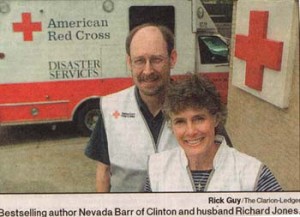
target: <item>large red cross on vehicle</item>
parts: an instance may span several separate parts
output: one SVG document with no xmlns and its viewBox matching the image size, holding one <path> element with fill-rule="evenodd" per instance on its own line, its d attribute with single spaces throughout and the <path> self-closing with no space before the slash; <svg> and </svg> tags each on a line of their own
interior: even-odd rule
<svg viewBox="0 0 300 217">
<path fill-rule="evenodd" d="M 13 31 L 16 32 L 23 32 L 23 37 L 24 41 L 33 41 L 33 32 L 36 31 L 42 31 L 42 27 L 41 22 L 32 22 L 31 19 L 31 13 L 22 13 L 22 22 L 20 23 L 13 23 Z"/>
<path fill-rule="evenodd" d="M 276 41 L 267 39 L 268 19 L 269 11 L 250 11 L 249 35 L 247 36 L 236 34 L 235 56 L 246 61 L 246 73 L 245 84 L 251 88 L 261 91 L 263 82 L 263 74 L 264 66 L 274 70 L 280 71 L 281 67 L 283 44 L 283 42 Z"/>
</svg>

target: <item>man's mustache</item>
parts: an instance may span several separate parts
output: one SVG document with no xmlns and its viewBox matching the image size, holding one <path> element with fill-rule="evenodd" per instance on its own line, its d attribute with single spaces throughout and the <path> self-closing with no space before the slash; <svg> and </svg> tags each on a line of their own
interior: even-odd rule
<svg viewBox="0 0 300 217">
<path fill-rule="evenodd" d="M 160 77 L 161 76 L 157 73 L 152 73 L 150 74 L 146 74 L 148 75 L 142 74 L 139 76 L 138 77 L 138 81 L 140 82 L 144 82 L 155 81 L 159 79 Z"/>
</svg>

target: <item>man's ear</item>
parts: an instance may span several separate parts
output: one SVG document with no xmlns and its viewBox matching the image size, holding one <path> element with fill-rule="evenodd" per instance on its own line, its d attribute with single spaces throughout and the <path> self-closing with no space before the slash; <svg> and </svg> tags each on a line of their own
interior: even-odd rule
<svg viewBox="0 0 300 217">
<path fill-rule="evenodd" d="M 174 67 L 177 61 L 177 51 L 174 49 L 173 49 L 170 55 L 170 64 L 171 68 L 175 68 Z"/>
<path fill-rule="evenodd" d="M 128 67 L 131 72 L 132 69 L 131 58 L 127 53 L 126 58 L 127 67 Z"/>
</svg>

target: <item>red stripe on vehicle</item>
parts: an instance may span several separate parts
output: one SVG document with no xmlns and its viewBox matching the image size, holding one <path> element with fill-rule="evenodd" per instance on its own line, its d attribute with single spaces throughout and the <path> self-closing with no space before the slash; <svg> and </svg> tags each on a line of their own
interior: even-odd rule
<svg viewBox="0 0 300 217">
<path fill-rule="evenodd" d="M 132 78 L 114 78 L 112 79 L 83 80 L 69 81 L 45 82 L 22 83 L 8 84 L 0 84 L 0 123 L 27 122 L 37 122 L 53 120 L 70 120 L 74 109 L 83 101 L 93 97 L 102 96 L 116 92 L 126 88 L 132 85 Z M 38 112 L 38 115 L 35 115 L 34 112 Z"/>
</svg>

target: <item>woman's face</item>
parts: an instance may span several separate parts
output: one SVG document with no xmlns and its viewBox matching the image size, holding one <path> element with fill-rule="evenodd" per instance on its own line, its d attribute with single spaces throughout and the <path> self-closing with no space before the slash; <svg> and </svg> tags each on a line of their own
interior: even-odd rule
<svg viewBox="0 0 300 217">
<path fill-rule="evenodd" d="M 206 108 L 202 109 L 189 108 L 176 114 L 171 114 L 171 126 L 174 134 L 181 147 L 182 147 L 187 155 L 197 155 L 202 154 L 209 153 L 210 150 L 214 148 L 215 128 L 218 124 L 217 120 L 216 115 L 211 115 Z"/>
</svg>

